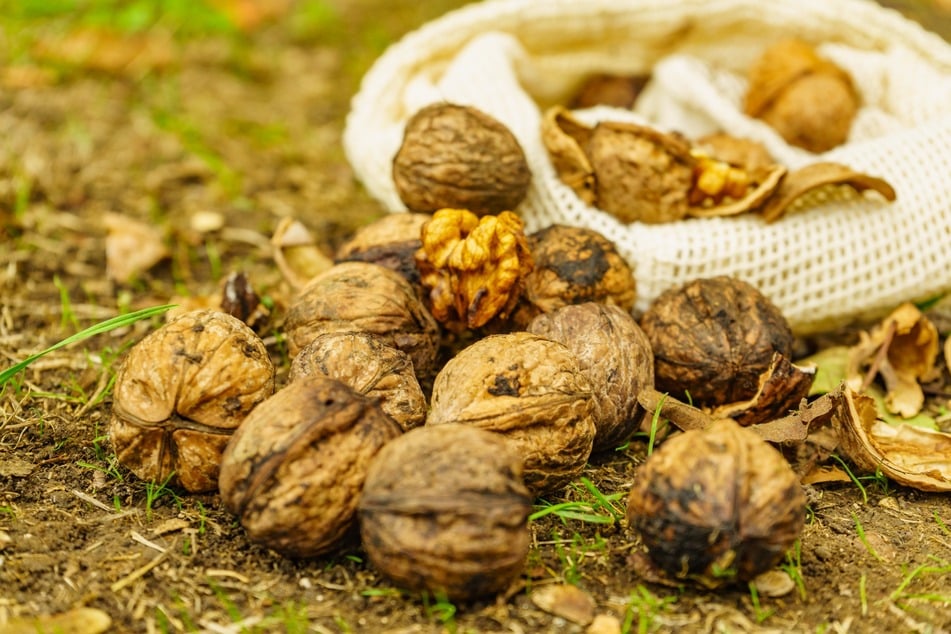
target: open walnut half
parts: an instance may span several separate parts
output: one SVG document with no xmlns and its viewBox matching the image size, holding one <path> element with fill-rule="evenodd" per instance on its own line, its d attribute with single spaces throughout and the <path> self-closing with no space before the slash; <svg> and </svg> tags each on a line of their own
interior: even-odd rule
<svg viewBox="0 0 951 634">
<path fill-rule="evenodd" d="M 847 185 L 859 193 L 871 188 L 889 201 L 896 199 L 895 190 L 885 181 L 832 162 L 819 162 L 791 172 L 771 160 L 763 162 L 764 151 L 749 151 L 750 142 L 734 141 L 747 146 L 746 151 L 738 154 L 735 147 L 722 152 L 725 145 L 722 138 L 716 144 L 692 143 L 680 135 L 665 133 L 651 127 L 627 122 L 605 121 L 589 126 L 579 121 L 565 108 L 557 106 L 546 111 L 542 125 L 542 137 L 560 180 L 573 189 L 582 200 L 607 212 L 626 223 L 637 221 L 652 224 L 675 221 L 690 217 L 718 217 L 758 211 L 769 222 L 780 219 L 795 201 L 816 188 L 835 185 Z"/>
</svg>

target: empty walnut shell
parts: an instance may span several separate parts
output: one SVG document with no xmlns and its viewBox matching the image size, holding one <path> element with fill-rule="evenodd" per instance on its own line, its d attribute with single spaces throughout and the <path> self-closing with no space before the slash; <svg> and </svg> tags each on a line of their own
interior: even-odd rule
<svg viewBox="0 0 951 634">
<path fill-rule="evenodd" d="M 511 131 L 500 122 L 487 114 L 472 107 L 446 103 L 438 103 L 423 108 L 411 117 L 406 125 L 403 141 L 393 161 L 393 177 L 397 192 L 404 204 L 412 211 L 431 213 L 442 208 L 466 209 L 478 215 L 493 214 L 516 209 L 526 195 L 531 175 L 524 152 Z"/>
<path fill-rule="evenodd" d="M 528 331 L 563 344 L 575 355 L 582 370 L 591 382 L 593 397 L 593 417 L 596 429 L 593 451 L 612 450 L 630 438 L 641 426 L 646 412 L 638 403 L 638 393 L 645 388 L 654 388 L 654 363 L 649 341 L 630 313 L 616 306 L 588 302 L 583 304 L 566 306 L 549 313 L 538 315 L 529 326 Z"/>
<path fill-rule="evenodd" d="M 422 245 L 421 236 L 423 225 L 432 218 L 432 214 L 416 213 L 392 213 L 385 215 L 371 223 L 358 229 L 350 239 L 339 247 L 335 255 L 335 262 L 354 261 L 362 261 L 382 265 L 399 273 L 404 277 L 416 288 L 420 288 L 420 276 L 413 256 Z"/>
<path fill-rule="evenodd" d="M 412 362 L 408 355 L 397 349 L 384 343 L 378 336 L 361 332 L 340 332 L 322 334 L 302 349 L 292 362 L 290 369 L 289 380 L 294 381 L 312 376 L 322 375 L 339 380 L 355 390 L 377 401 L 383 411 L 397 422 L 404 431 L 422 425 L 425 421 L 427 402 L 415 374 Z"/>
<path fill-rule="evenodd" d="M 640 325 L 650 341 L 654 355 L 656 389 L 681 399 L 686 391 L 696 405 L 713 406 L 750 400 L 759 390 L 760 377 L 772 367 L 774 352 L 790 359 L 794 338 L 788 323 L 780 310 L 752 285 L 736 278 L 720 276 L 696 280 L 664 292 L 653 301 L 641 318 Z"/>
<path fill-rule="evenodd" d="M 591 385 L 573 354 L 562 344 L 525 332 L 487 336 L 464 348 L 441 369 L 435 379 L 427 425 L 462 423 L 498 432 L 510 441 L 524 461 L 526 486 L 536 495 L 557 489 L 579 475 L 592 451 L 595 429 L 593 420 Z"/>
<path fill-rule="evenodd" d="M 744 104 L 745 114 L 762 119 L 777 131 L 788 143 L 816 153 L 829 150 L 846 141 L 860 105 L 859 98 L 848 73 L 830 61 L 820 57 L 812 46 L 805 42 L 793 39 L 778 42 L 767 49 L 750 71 L 750 80 Z"/>
<path fill-rule="evenodd" d="M 118 461 L 142 479 L 157 483 L 167 483 L 194 492 L 212 491 L 216 488 L 222 451 L 233 433 L 248 413 L 274 392 L 274 370 L 264 343 L 246 324 L 228 314 L 211 310 L 200 310 L 183 314 L 150 334 L 132 347 L 117 374 L 113 395 L 110 436 Z"/>
<path fill-rule="evenodd" d="M 798 477 L 780 453 L 753 431 L 728 420 L 721 420 L 704 430 L 689 431 L 665 441 L 639 468 L 628 499 L 627 520 L 647 549 L 647 566 L 672 583 L 689 579 L 710 587 L 751 579 L 776 565 L 800 535 L 805 520 L 805 497 Z"/>
<path fill-rule="evenodd" d="M 320 334 L 331 332 L 363 331 L 380 336 L 384 341 L 409 355 L 419 376 L 432 375 L 438 346 L 439 330 L 437 323 L 423 305 L 408 281 L 396 272 L 381 265 L 355 261 L 337 264 L 314 278 L 302 289 L 289 308 L 285 320 L 285 329 L 290 355 L 295 356 Z"/>
<path fill-rule="evenodd" d="M 466 425 L 448 424 L 414 429 L 385 446 L 371 464 L 359 505 L 361 536 L 370 562 L 389 579 L 406 589 L 444 595 L 453 600 L 466 600 L 503 592 L 522 571 L 531 540 L 527 522 L 532 500 L 522 480 L 521 459 L 501 436 Z"/>
<path fill-rule="evenodd" d="M 632 310 L 636 296 L 636 283 L 631 268 L 612 242 L 593 229 L 555 224 L 529 235 L 529 246 L 534 262 L 534 268 L 524 279 L 524 286 L 519 303 L 511 319 L 516 325 L 523 328 L 538 314 L 552 311 L 562 306 L 591 302 L 616 305 L 626 311 Z"/>
<path fill-rule="evenodd" d="M 223 455 L 219 483 L 222 501 L 226 509 L 237 517 L 250 539 L 289 557 L 300 558 L 322 554 L 334 549 L 355 525 L 357 504 L 370 462 L 384 444 L 399 436 L 401 430 L 372 400 L 359 394 L 341 382 L 321 375 L 292 382 L 254 409 L 230 441 Z"/>
</svg>

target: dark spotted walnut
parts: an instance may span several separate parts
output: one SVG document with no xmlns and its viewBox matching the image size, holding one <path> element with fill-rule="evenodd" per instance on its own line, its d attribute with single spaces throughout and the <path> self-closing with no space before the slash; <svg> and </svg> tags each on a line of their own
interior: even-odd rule
<svg viewBox="0 0 951 634">
<path fill-rule="evenodd" d="M 646 412 L 638 403 L 638 393 L 645 388 L 654 389 L 654 363 L 649 341 L 630 313 L 616 306 L 588 302 L 583 304 L 566 306 L 538 316 L 529 325 L 528 331 L 563 344 L 575 355 L 582 370 L 591 382 L 593 398 L 593 417 L 597 431 L 593 448 L 595 452 L 616 449 L 642 427 Z"/>
<path fill-rule="evenodd" d="M 420 286 L 420 275 L 413 255 L 422 247 L 421 236 L 423 225 L 432 218 L 431 214 L 419 213 L 392 213 L 383 216 L 375 221 L 358 229 L 350 239 L 339 247 L 335 255 L 335 262 L 354 261 L 363 261 L 382 265 L 399 273 L 409 281 L 416 289 Z"/>
<path fill-rule="evenodd" d="M 638 469 L 628 500 L 627 513 L 628 524 L 646 548 L 646 556 L 635 554 L 634 561 L 670 584 L 692 580 L 709 587 L 748 581 L 779 563 L 801 533 L 805 518 L 805 496 L 798 477 L 780 453 L 753 431 L 723 419 L 705 430 L 689 431 L 665 441 Z"/>
<path fill-rule="evenodd" d="M 529 249 L 534 261 L 534 268 L 524 279 L 524 289 L 511 321 L 518 327 L 524 328 L 538 314 L 552 311 L 563 306 L 588 302 L 595 302 L 616 305 L 626 311 L 632 310 L 636 296 L 636 283 L 630 266 L 618 252 L 614 244 L 595 230 L 556 224 L 529 235 Z"/>
<path fill-rule="evenodd" d="M 439 326 L 424 306 L 409 282 L 398 273 L 383 266 L 364 262 L 344 262 L 335 265 L 312 279 L 301 291 L 289 307 L 285 322 L 285 331 L 291 356 L 296 356 L 302 348 L 323 333 L 362 331 L 380 336 L 385 342 L 408 354 L 412 360 L 417 376 L 430 376 L 434 369 L 439 337 Z"/>
<path fill-rule="evenodd" d="M 531 497 L 522 480 L 522 462 L 513 448 L 499 435 L 466 425 L 449 424 L 416 428 L 384 447 L 371 464 L 359 505 L 361 539 L 371 564 L 401 588 L 456 600 L 467 600 L 504 592 L 523 570 L 531 540 L 527 519 L 531 509 Z"/>
<path fill-rule="evenodd" d="M 431 213 L 443 208 L 466 209 L 480 216 L 515 210 L 524 198 L 531 180 L 531 174 L 523 150 L 510 130 L 497 120 L 485 113 L 472 107 L 446 103 L 437 103 L 421 109 L 408 120 L 401 146 L 393 160 L 393 177 L 397 192 L 404 204 L 412 211 Z"/>
<path fill-rule="evenodd" d="M 289 557 L 304 558 L 326 553 L 337 547 L 355 525 L 357 504 L 370 462 L 384 444 L 400 435 L 401 429 L 371 400 L 340 382 L 320 375 L 292 382 L 254 409 L 230 441 L 223 455 L 219 483 L 222 501 L 227 510 L 235 515 L 252 540 Z"/>
<path fill-rule="evenodd" d="M 378 336 L 361 332 L 324 333 L 302 349 L 291 364 L 289 380 L 294 381 L 317 375 L 327 376 L 343 382 L 358 392 L 376 400 L 383 411 L 397 422 L 404 431 L 421 425 L 425 422 L 427 402 L 415 374 L 412 362 L 408 355 L 397 349 L 384 343 Z"/>
<path fill-rule="evenodd" d="M 258 336 L 240 320 L 219 311 L 201 310 L 183 314 L 141 340 L 129 351 L 116 377 L 110 426 L 110 436 L 118 461 L 141 479 L 156 483 L 168 483 L 195 493 L 216 489 L 222 452 L 234 431 L 254 407 L 272 394 L 274 389 L 274 370 L 265 346 Z"/>
<path fill-rule="evenodd" d="M 463 349 L 444 366 L 435 379 L 427 425 L 462 423 L 501 433 L 524 459 L 526 484 L 535 495 L 556 490 L 579 475 L 591 453 L 595 432 L 593 419 L 591 385 L 573 354 L 562 344 L 525 332 L 486 336 Z"/>
</svg>

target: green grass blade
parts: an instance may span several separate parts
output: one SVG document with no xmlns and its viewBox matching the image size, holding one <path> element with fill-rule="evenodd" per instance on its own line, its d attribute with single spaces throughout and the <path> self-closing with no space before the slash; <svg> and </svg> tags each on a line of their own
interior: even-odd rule
<svg viewBox="0 0 951 634">
<path fill-rule="evenodd" d="M 118 316 L 96 324 L 64 339 L 46 349 L 27 358 L 0 373 L 0 388 L 36 360 L 54 351 L 69 345 L 132 323 L 158 315 L 174 307 L 174 305 L 163 305 L 144 309 L 127 314 Z"/>
</svg>

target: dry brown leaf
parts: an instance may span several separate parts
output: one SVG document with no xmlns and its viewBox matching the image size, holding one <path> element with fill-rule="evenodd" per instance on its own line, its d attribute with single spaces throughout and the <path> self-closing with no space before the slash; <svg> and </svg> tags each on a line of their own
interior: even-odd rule
<svg viewBox="0 0 951 634">
<path fill-rule="evenodd" d="M 867 333 L 860 333 L 860 342 L 851 348 L 847 368 L 847 381 L 852 390 L 863 391 L 877 374 L 881 375 L 886 387 L 885 405 L 888 410 L 905 418 L 909 418 L 918 414 L 924 403 L 924 394 L 920 383 L 933 378 L 939 351 L 939 335 L 935 326 L 912 303 L 904 303 Z"/>
<path fill-rule="evenodd" d="M 157 29 L 142 33 L 130 34 L 120 33 L 103 28 L 83 27 L 64 34 L 45 38 L 34 47 L 33 55 L 41 61 L 80 67 L 108 73 L 137 75 L 146 72 L 164 70 L 174 63 L 176 55 L 171 35 Z"/>
<path fill-rule="evenodd" d="M 106 213 L 103 220 L 108 233 L 105 240 L 106 260 L 106 273 L 109 278 L 120 283 L 127 283 L 170 255 L 164 241 L 164 232 L 153 225 L 142 222 L 117 213 Z"/>
<path fill-rule="evenodd" d="M 576 586 L 567 584 L 541 586 L 531 593 L 531 601 L 543 611 L 563 618 L 573 623 L 584 626 L 592 622 L 596 605 L 592 596 Z"/>
<path fill-rule="evenodd" d="M 301 222 L 286 216 L 279 223 L 271 239 L 274 260 L 286 282 L 295 290 L 303 288 L 312 278 L 333 266 L 333 261 L 318 248 L 315 240 L 310 232 Z"/>
<path fill-rule="evenodd" d="M 851 482 L 851 479 L 845 471 L 839 467 L 834 465 L 815 465 L 812 469 L 801 478 L 801 483 L 805 485 L 818 484 L 833 482 Z"/>
<path fill-rule="evenodd" d="M 833 422 L 839 436 L 840 450 L 859 469 L 868 473 L 879 471 L 892 480 L 902 485 L 928 491 L 951 492 L 951 434 L 903 424 L 890 425 L 877 419 L 876 407 L 873 398 L 858 393 L 846 387 L 838 403 Z"/>
<path fill-rule="evenodd" d="M 847 185 L 859 193 L 869 190 L 876 191 L 889 202 L 896 200 L 896 193 L 893 187 L 883 179 L 853 170 L 845 165 L 829 162 L 819 162 L 788 173 L 773 196 L 769 198 L 759 211 L 766 222 L 773 222 L 784 216 L 792 203 L 810 191 L 826 186 Z"/>
</svg>

